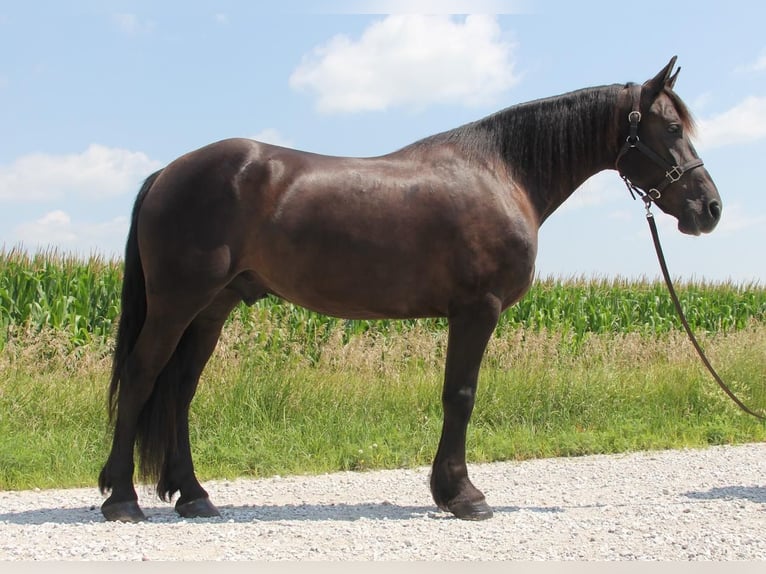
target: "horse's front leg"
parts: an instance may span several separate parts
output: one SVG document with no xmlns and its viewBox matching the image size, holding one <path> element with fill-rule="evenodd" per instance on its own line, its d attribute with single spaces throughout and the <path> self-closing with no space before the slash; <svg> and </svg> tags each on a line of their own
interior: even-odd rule
<svg viewBox="0 0 766 574">
<path fill-rule="evenodd" d="M 497 323 L 501 309 L 500 301 L 492 295 L 477 302 L 461 307 L 449 317 L 449 334 L 444 385 L 442 399 L 444 414 L 443 428 L 437 453 L 433 464 L 431 478 L 431 491 L 436 504 L 442 509 L 451 512 L 459 518 L 469 520 L 482 520 L 492 517 L 492 510 L 486 502 L 483 494 L 469 481 L 465 457 L 466 430 L 474 404 L 479 370 L 487 343 Z"/>
</svg>

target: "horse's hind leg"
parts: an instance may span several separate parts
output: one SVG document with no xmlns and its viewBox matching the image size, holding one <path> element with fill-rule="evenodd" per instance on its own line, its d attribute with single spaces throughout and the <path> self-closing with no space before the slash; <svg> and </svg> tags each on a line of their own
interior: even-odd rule
<svg viewBox="0 0 766 574">
<path fill-rule="evenodd" d="M 481 520 L 492 517 L 492 509 L 487 505 L 484 495 L 469 481 L 465 457 L 466 430 L 473 408 L 480 366 L 487 343 L 497 323 L 501 307 L 500 302 L 491 295 L 478 302 L 462 307 L 449 317 L 449 334 L 444 387 L 442 397 L 444 420 L 441 438 L 432 469 L 431 480 L 431 490 L 434 500 L 440 508 L 451 512 L 460 519 Z"/>
<path fill-rule="evenodd" d="M 133 349 L 129 355 L 122 373 L 117 399 L 117 415 L 111 452 L 99 478 L 102 490 L 111 489 L 111 494 L 102 505 L 102 512 L 106 519 L 113 521 L 136 522 L 146 519 L 137 502 L 137 495 L 133 484 L 134 462 L 134 447 L 137 437 L 139 418 L 155 387 L 155 381 L 174 353 L 186 325 L 186 321 L 158 315 L 149 312 Z"/>
<path fill-rule="evenodd" d="M 170 499 L 176 491 L 180 491 L 180 496 L 175 505 L 176 511 L 182 516 L 187 518 L 220 516 L 218 510 L 210 501 L 207 493 L 195 476 L 189 437 L 189 409 L 201 375 L 216 346 L 226 318 L 240 299 L 239 295 L 228 289 L 221 292 L 214 302 L 200 313 L 185 331 L 173 359 L 181 362 L 181 388 L 177 398 L 178 402 L 176 424 L 177 444 L 166 453 L 165 461 L 157 489 L 159 494 Z"/>
</svg>

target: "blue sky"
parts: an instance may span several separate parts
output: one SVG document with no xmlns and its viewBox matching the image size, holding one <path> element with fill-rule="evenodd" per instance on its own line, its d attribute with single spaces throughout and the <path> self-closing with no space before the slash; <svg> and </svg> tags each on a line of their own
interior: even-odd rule
<svg viewBox="0 0 766 574">
<path fill-rule="evenodd" d="M 670 217 L 656 214 L 673 276 L 715 281 L 766 282 L 766 189 L 761 171 L 766 161 L 766 3 L 756 2 L 580 1 L 576 2 L 481 0 L 345 0 L 314 2 L 82 0 L 13 2 L 2 0 L 0 12 L 0 246 L 57 247 L 66 252 L 117 254 L 122 252 L 130 210 L 139 185 L 148 174 L 187 151 L 226 137 L 245 136 L 321 153 L 357 156 L 385 154 L 424 136 L 472 121 L 509 105 L 589 86 L 649 79 L 676 54 L 682 70 L 676 88 L 701 124 L 696 146 L 723 196 L 723 221 L 712 234 L 700 237 L 681 236 Z M 658 277 L 658 270 L 641 205 L 630 198 L 616 173 L 608 170 L 589 181 L 540 228 L 538 275 Z"/>
</svg>

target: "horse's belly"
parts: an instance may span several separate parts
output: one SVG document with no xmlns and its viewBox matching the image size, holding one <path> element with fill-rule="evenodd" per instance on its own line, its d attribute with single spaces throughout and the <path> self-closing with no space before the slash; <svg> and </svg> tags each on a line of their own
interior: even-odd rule
<svg viewBox="0 0 766 574">
<path fill-rule="evenodd" d="M 372 255 L 364 256 L 330 252 L 318 253 L 310 248 L 274 261 L 259 273 L 265 280 L 270 291 L 286 300 L 321 313 L 349 319 L 403 318 L 446 315 L 450 290 L 446 281 L 436 282 L 435 276 L 446 275 L 446 270 L 440 271 L 436 265 L 426 265 L 425 253 L 421 262 L 418 258 L 383 258 Z"/>
</svg>

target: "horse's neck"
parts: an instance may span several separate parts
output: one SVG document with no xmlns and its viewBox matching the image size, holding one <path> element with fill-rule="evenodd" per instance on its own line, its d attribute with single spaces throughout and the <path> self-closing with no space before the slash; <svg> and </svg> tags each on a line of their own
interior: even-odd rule
<svg viewBox="0 0 766 574">
<path fill-rule="evenodd" d="M 509 167 L 510 172 L 526 191 L 537 211 L 540 223 L 546 219 L 585 181 L 598 172 L 613 167 L 617 151 L 618 137 L 614 126 L 619 97 L 618 86 L 605 86 L 598 88 L 591 88 L 511 108 L 501 113 L 514 114 L 525 114 L 525 117 L 509 117 L 505 123 L 498 117 L 500 125 L 504 124 L 506 133 L 502 136 L 502 153 Z"/>
<path fill-rule="evenodd" d="M 612 168 L 614 164 L 614 154 L 606 154 L 603 159 L 599 161 L 583 162 L 575 166 L 564 166 L 561 176 L 558 181 L 544 186 L 528 187 L 527 191 L 539 215 L 539 223 L 541 224 L 553 213 L 587 180 L 594 175 L 606 169 Z"/>
</svg>

